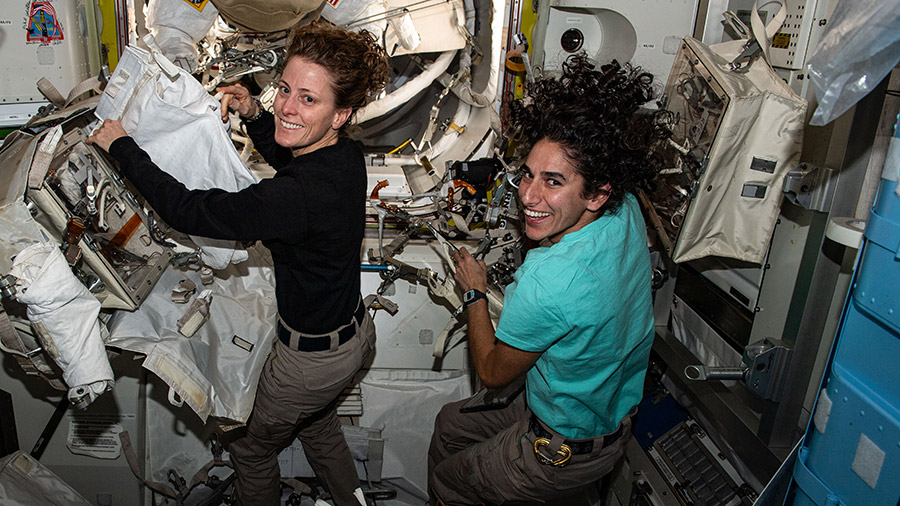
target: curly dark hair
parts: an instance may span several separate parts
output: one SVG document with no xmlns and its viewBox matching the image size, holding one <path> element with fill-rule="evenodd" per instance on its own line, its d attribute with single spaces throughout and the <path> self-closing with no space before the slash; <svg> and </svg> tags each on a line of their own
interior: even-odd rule
<svg viewBox="0 0 900 506">
<path fill-rule="evenodd" d="M 607 182 L 612 188 L 601 212 L 617 208 L 626 194 L 648 186 L 662 167 L 654 152 L 657 145 L 667 140 L 671 134 L 669 113 L 663 110 L 651 111 L 639 107 L 653 99 L 653 75 L 627 63 L 623 66 L 614 60 L 598 69 L 583 52 L 569 57 L 563 65 L 561 76 L 539 80 L 527 87 L 524 99 L 511 104 L 508 137 L 519 142 L 519 148 L 526 151 L 543 138 L 559 144 L 584 180 L 583 196 L 595 196 Z"/>
<path fill-rule="evenodd" d="M 286 53 L 285 63 L 292 58 L 297 57 L 324 67 L 332 77 L 337 108 L 352 108 L 353 114 L 375 97 L 378 92 L 386 86 L 389 75 L 389 66 L 388 57 L 373 35 L 367 31 L 351 32 L 324 21 L 319 21 L 295 28 L 291 33 Z"/>
</svg>

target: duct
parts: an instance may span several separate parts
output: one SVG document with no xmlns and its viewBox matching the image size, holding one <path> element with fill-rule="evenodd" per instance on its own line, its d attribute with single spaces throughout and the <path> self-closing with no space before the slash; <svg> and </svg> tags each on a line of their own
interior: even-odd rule
<svg viewBox="0 0 900 506">
<path fill-rule="evenodd" d="M 396 109 L 409 101 L 429 86 L 442 74 L 447 70 L 456 54 L 457 50 L 443 52 L 435 61 L 428 65 L 417 77 L 403 85 L 386 96 L 372 103 L 357 111 L 354 123 L 358 124 L 384 115 Z"/>
<path fill-rule="evenodd" d="M 466 43 L 466 37 L 455 28 L 455 23 L 462 15 L 462 0 L 394 0 L 368 1 L 369 5 L 361 6 L 366 0 L 356 0 L 356 6 L 351 0 L 342 0 L 337 8 L 337 12 L 330 12 L 330 9 L 323 9 L 323 17 L 341 18 L 342 22 L 338 24 L 352 30 L 366 29 L 375 35 L 382 43 L 389 56 L 393 57 L 406 54 L 419 53 L 432 53 L 463 48 Z"/>
<path fill-rule="evenodd" d="M 474 41 L 470 39 L 470 45 L 460 53 L 459 68 L 467 78 L 450 88 L 458 97 L 460 102 L 452 118 L 453 131 L 447 131 L 433 144 L 428 144 L 429 139 L 425 139 L 426 143 L 420 154 L 434 160 L 451 149 L 461 136 L 472 115 L 471 107 L 489 107 L 496 98 L 500 79 L 502 56 L 503 11 L 505 6 L 501 0 L 493 0 L 490 13 L 491 25 L 490 72 L 482 92 L 473 91 L 470 70 L 472 55 Z M 383 115 L 396 109 L 385 107 L 378 100 L 357 113 L 357 123 Z M 467 0 L 465 4 L 465 30 L 472 34 L 475 26 L 475 3 Z M 397 106 L 403 105 L 417 93 L 405 92 L 395 99 L 394 95 L 407 86 L 412 86 L 412 80 L 383 100 L 397 101 Z M 377 113 L 366 111 L 370 107 L 384 107 L 384 113 L 379 109 Z M 425 83 L 422 74 L 415 79 L 418 87 Z M 443 74 L 440 79 L 445 82 L 452 79 L 448 74 Z M 440 164 L 435 164 L 442 171 Z"/>
<path fill-rule="evenodd" d="M 461 136 L 463 131 L 472 117 L 472 107 L 484 108 L 489 107 L 496 98 L 500 77 L 502 49 L 502 22 L 503 2 L 499 0 L 493 0 L 491 16 L 491 55 L 489 76 L 484 88 L 479 94 L 473 90 L 471 77 L 462 82 L 451 87 L 452 91 L 458 96 L 460 103 L 451 123 L 457 127 L 449 130 L 423 154 L 431 160 L 435 161 L 450 150 Z M 467 69 L 471 64 L 471 56 L 472 46 L 470 45 L 460 56 L 460 69 Z M 471 18 L 474 26 L 474 12 L 470 13 L 470 6 L 473 11 L 475 6 L 466 1 L 466 20 L 467 30 Z M 444 79 L 450 79 L 445 74 Z"/>
<path fill-rule="evenodd" d="M 409 101 L 428 86 L 449 67 L 453 55 L 445 52 L 419 75 L 387 96 L 372 103 L 357 112 L 355 123 L 361 123 L 385 115 Z M 465 83 L 454 86 L 452 90 L 464 103 L 481 107 L 488 107 L 496 97 L 499 81 L 503 20 L 502 13 L 505 7 L 501 0 L 493 0 L 491 19 L 491 71 L 484 88 L 479 94 L 472 89 L 471 79 L 467 79 Z M 465 4 L 464 23 L 465 29 L 470 35 L 475 29 L 475 5 L 471 0 L 466 0 Z M 460 69 L 469 68 L 471 64 L 471 46 L 460 55 Z M 468 112 L 459 108 L 453 122 L 458 125 L 464 125 Z M 443 149 L 433 151 L 439 154 Z M 447 142 L 453 142 L 451 137 Z"/>
<path fill-rule="evenodd" d="M 471 68 L 473 45 L 471 39 L 469 45 L 461 51 L 458 72 L 465 76 L 463 83 L 451 85 L 451 90 L 461 99 L 452 121 L 456 135 L 448 131 L 430 149 L 427 155 L 430 160 L 444 152 L 447 147 L 452 144 L 465 126 L 468 120 L 471 107 L 474 101 L 474 96 L 471 85 Z M 475 10 L 473 0 L 464 0 L 465 14 L 464 24 L 461 28 L 471 37 L 475 27 Z M 485 102 L 484 107 L 490 103 Z"/>
<path fill-rule="evenodd" d="M 500 78 L 500 67 L 502 48 L 503 20 L 501 15 L 505 8 L 503 0 L 493 0 L 491 18 L 491 54 L 490 73 L 484 88 L 481 92 L 475 92 L 472 88 L 471 79 L 454 87 L 452 91 L 465 103 L 479 107 L 488 107 L 496 99 Z M 473 0 L 466 0 L 466 8 L 465 12 L 466 20 L 466 28 L 470 34 L 474 32 L 474 5 Z M 460 69 L 471 67 L 471 48 L 460 59 Z"/>
</svg>

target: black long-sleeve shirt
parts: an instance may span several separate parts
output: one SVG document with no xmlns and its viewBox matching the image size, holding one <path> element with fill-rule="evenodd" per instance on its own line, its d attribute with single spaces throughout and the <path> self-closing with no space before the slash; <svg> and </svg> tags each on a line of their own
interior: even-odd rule
<svg viewBox="0 0 900 506">
<path fill-rule="evenodd" d="M 280 316 L 289 326 L 304 333 L 317 334 L 329 332 L 350 321 L 360 297 L 360 255 L 365 223 L 366 170 L 362 152 L 354 142 L 342 138 L 334 145 L 294 158 L 290 150 L 274 143 L 274 118 L 267 113 L 258 120 L 248 124 L 248 131 L 257 149 L 276 170 L 275 176 L 233 193 L 219 189 L 191 190 L 157 167 L 146 153 L 129 137 L 118 139 L 110 147 L 110 153 L 119 163 L 123 173 L 135 186 L 164 221 L 180 232 L 219 239 L 260 240 L 271 250 L 275 269 L 277 305 Z"/>
</svg>

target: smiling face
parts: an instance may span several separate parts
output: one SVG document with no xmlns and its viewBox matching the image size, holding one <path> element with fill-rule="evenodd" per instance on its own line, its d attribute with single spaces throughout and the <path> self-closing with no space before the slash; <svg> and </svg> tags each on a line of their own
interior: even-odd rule
<svg viewBox="0 0 900 506">
<path fill-rule="evenodd" d="M 350 108 L 338 108 L 335 103 L 335 98 L 332 86 L 332 77 L 323 66 L 309 62 L 299 57 L 293 57 L 287 63 L 282 74 L 274 104 L 275 122 L 275 140 L 279 145 L 290 148 L 294 156 L 311 152 L 322 147 L 336 144 L 340 127 L 344 124 L 352 111 Z"/>
<path fill-rule="evenodd" d="M 536 143 L 529 153 L 524 169 L 525 173 L 519 185 L 519 195 L 524 207 L 526 235 L 531 239 L 537 241 L 548 239 L 555 244 L 566 234 L 579 230 L 599 217 L 599 211 L 608 198 L 609 184 L 605 185 L 597 195 L 584 197 L 584 178 L 575 171 L 574 166 L 561 146 L 554 142 L 544 139 Z"/>
</svg>

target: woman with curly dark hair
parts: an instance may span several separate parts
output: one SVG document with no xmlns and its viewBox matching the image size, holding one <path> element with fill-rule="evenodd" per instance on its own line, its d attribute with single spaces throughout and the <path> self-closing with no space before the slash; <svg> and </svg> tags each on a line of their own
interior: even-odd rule
<svg viewBox="0 0 900 506">
<path fill-rule="evenodd" d="M 650 286 L 651 272 L 645 226 L 633 192 L 651 182 L 659 168 L 650 149 L 668 138 L 664 113 L 639 109 L 652 98 L 652 75 L 614 61 L 597 69 L 583 54 L 568 59 L 560 76 L 535 82 L 521 103 L 512 104 L 510 134 L 528 152 L 519 189 L 526 237 L 542 245 L 531 250 L 505 291 L 504 306 L 495 332 L 484 295 L 487 286 L 486 266 L 463 249 L 454 255 L 457 282 L 463 287 L 472 362 L 483 384 L 490 389 L 503 388 L 525 375 L 525 391 L 506 407 L 494 410 L 459 412 L 466 400 L 444 406 L 437 418 L 429 452 L 429 494 L 433 505 L 539 503 L 569 495 L 607 475 L 623 452 L 641 393 L 654 331 Z"/>
<path fill-rule="evenodd" d="M 280 505 L 278 454 L 298 436 L 314 471 L 338 505 L 365 504 L 357 472 L 337 418 L 336 399 L 374 350 L 375 324 L 362 303 L 360 293 L 360 253 L 365 221 L 366 168 L 360 147 L 341 134 L 353 114 L 386 85 L 389 70 L 386 55 L 368 32 L 352 33 L 321 22 L 292 32 L 272 114 L 265 111 L 242 85 L 224 86 L 223 116 L 229 103 L 242 117 L 257 150 L 277 170 L 276 175 L 232 194 L 218 189 L 190 191 L 159 169 L 115 121 L 108 121 L 89 139 L 110 152 L 119 162 L 123 172 L 167 223 L 184 233 L 221 239 L 260 240 L 271 251 L 275 272 L 278 313 L 277 340 L 260 377 L 254 408 L 245 435 L 227 445 L 237 476 L 236 489 L 239 505 Z"/>
</svg>

